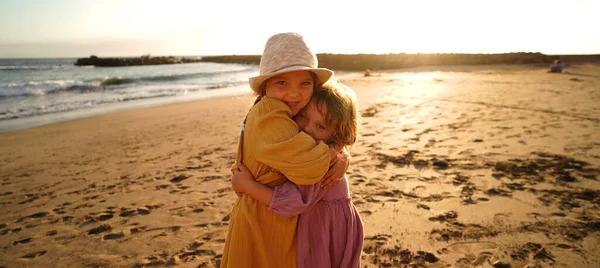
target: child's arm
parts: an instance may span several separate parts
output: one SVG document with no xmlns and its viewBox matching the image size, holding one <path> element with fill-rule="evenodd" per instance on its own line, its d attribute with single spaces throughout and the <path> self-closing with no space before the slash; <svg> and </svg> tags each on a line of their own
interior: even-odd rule
<svg viewBox="0 0 600 268">
<path fill-rule="evenodd" d="M 271 202 L 273 197 L 274 191 L 273 189 L 254 180 L 253 176 L 246 166 L 241 163 L 237 163 L 238 170 L 235 170 L 232 179 L 232 187 L 236 193 L 244 193 L 249 195 L 253 198 L 262 203 L 268 206 Z"/>
<path fill-rule="evenodd" d="M 325 189 L 335 185 L 343 178 L 349 166 L 350 156 L 345 147 L 342 152 L 331 157 L 332 161 L 330 162 L 332 163 L 328 171 L 325 175 L 323 179 L 323 183 L 321 185 L 322 188 Z"/>
<path fill-rule="evenodd" d="M 285 216 L 294 216 L 305 212 L 321 200 L 326 191 L 320 187 L 321 181 L 313 185 L 300 186 L 288 181 L 283 184 L 278 186 L 274 189 L 271 188 L 255 181 L 252 174 L 242 163 L 238 163 L 239 170 L 236 170 L 232 178 L 232 184 L 234 191 L 247 194 L 261 203 L 268 206 L 274 213 Z"/>
<path fill-rule="evenodd" d="M 291 110 L 285 103 L 265 96 L 252 110 L 247 120 L 246 129 L 255 134 L 250 141 L 255 149 L 250 153 L 246 153 L 245 158 L 250 157 L 281 172 L 290 180 L 299 185 L 310 185 L 319 181 L 329 169 L 332 152 L 325 143 L 316 143 L 313 138 L 305 133 L 299 131 L 298 127 L 291 117 Z"/>
</svg>

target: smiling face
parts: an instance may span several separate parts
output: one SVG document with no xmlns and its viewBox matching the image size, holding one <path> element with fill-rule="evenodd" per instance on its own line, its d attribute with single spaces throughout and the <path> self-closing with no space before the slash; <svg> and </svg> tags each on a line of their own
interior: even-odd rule
<svg viewBox="0 0 600 268">
<path fill-rule="evenodd" d="M 315 80 L 312 74 L 308 71 L 295 71 L 276 75 L 265 82 L 265 96 L 282 101 L 292 110 L 292 116 L 297 115 L 309 102 L 314 89 Z"/>
<path fill-rule="evenodd" d="M 335 127 L 331 122 L 328 125 L 326 116 L 327 110 L 327 106 L 321 103 L 319 108 L 317 101 L 312 100 L 296 117 L 295 115 L 294 120 L 299 127 L 302 131 L 308 134 L 312 137 L 317 141 L 322 141 L 326 143 L 331 142 L 331 138 L 334 131 Z"/>
</svg>

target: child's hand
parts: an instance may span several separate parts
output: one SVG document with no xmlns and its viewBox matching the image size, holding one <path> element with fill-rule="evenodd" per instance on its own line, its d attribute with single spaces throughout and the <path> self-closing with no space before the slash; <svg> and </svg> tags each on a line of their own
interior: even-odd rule
<svg viewBox="0 0 600 268">
<path fill-rule="evenodd" d="M 333 163 L 324 177 L 325 178 L 320 187 L 324 189 L 335 185 L 342 179 L 348 168 L 350 160 L 350 154 L 344 149 L 343 151 L 335 156 L 332 160 Z"/>
<path fill-rule="evenodd" d="M 335 144 L 329 144 L 328 147 L 329 147 L 330 161 L 330 166 L 332 166 L 335 161 L 338 161 L 334 158 L 336 158 L 338 154 L 346 150 L 342 146 Z"/>
<path fill-rule="evenodd" d="M 330 168 L 338 161 L 338 156 L 340 153 L 344 153 L 345 149 L 339 145 L 333 144 L 329 144 L 330 163 L 329 162 Z"/>
<path fill-rule="evenodd" d="M 255 182 L 253 176 L 253 175 L 243 163 L 238 163 L 238 170 L 235 170 L 231 180 L 232 184 L 232 187 L 238 196 L 242 197 L 242 193 L 245 193 L 247 188 L 250 184 Z"/>
</svg>

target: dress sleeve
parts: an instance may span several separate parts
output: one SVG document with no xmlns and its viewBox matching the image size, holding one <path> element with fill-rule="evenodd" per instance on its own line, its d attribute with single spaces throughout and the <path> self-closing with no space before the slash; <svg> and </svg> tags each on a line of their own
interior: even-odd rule
<svg viewBox="0 0 600 268">
<path fill-rule="evenodd" d="M 256 145 L 256 159 L 260 162 L 277 170 L 283 174 L 291 181 L 299 185 L 308 185 L 317 183 L 328 171 L 330 158 L 328 146 L 322 142 L 316 143 L 314 139 L 305 133 L 299 131 L 298 127 L 295 122 L 291 119 L 291 111 L 288 106 L 282 102 L 269 98 L 264 98 L 258 108 L 264 111 L 258 111 L 259 115 L 256 122 L 257 129 L 260 134 L 259 141 Z"/>
<path fill-rule="evenodd" d="M 322 180 L 312 185 L 297 185 L 290 181 L 288 181 L 274 188 L 274 192 L 273 197 L 269 206 L 269 210 L 270 210 L 277 214 L 285 216 L 293 216 L 301 214 L 308 210 L 321 200 L 326 190 L 321 189 Z"/>
</svg>

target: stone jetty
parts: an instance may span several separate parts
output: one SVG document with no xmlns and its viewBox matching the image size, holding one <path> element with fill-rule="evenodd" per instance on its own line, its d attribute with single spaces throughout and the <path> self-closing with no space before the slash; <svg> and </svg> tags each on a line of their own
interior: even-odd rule
<svg viewBox="0 0 600 268">
<path fill-rule="evenodd" d="M 200 58 L 187 58 L 183 57 L 179 58 L 172 56 L 166 56 L 152 57 L 149 55 L 145 55 L 140 57 L 120 58 L 101 58 L 93 55 L 87 58 L 79 58 L 75 63 L 76 66 L 86 66 L 109 67 L 134 66 L 141 65 L 152 65 L 173 64 L 192 63 L 196 62 L 200 62 Z"/>
</svg>

